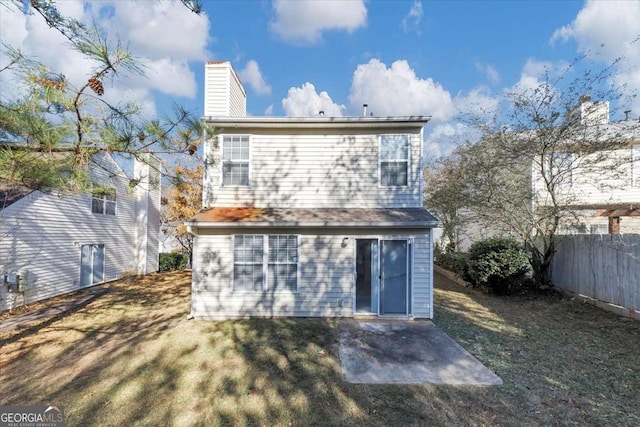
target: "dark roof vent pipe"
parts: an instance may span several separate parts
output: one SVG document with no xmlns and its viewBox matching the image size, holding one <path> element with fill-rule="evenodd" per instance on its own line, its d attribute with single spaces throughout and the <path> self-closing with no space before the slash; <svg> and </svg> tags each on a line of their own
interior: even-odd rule
<svg viewBox="0 0 640 427">
<path fill-rule="evenodd" d="M 367 115 L 367 110 L 368 104 L 364 103 L 366 104 L 363 104 L 363 116 L 366 117 Z"/>
</svg>

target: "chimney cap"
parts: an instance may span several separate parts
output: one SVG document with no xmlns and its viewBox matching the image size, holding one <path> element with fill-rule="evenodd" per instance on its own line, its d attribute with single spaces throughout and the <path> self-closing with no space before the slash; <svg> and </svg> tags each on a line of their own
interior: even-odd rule
<svg viewBox="0 0 640 427">
<path fill-rule="evenodd" d="M 582 104 L 586 102 L 590 102 L 592 98 L 591 97 L 589 94 L 583 94 L 579 99 L 579 104 Z"/>
</svg>

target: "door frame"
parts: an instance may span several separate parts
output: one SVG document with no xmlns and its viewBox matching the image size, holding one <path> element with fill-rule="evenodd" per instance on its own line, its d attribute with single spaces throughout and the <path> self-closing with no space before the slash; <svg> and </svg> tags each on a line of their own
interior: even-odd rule
<svg viewBox="0 0 640 427">
<path fill-rule="evenodd" d="M 101 283 L 105 282 L 106 272 L 106 245 L 101 243 L 102 244 L 93 244 L 83 244 L 79 245 L 80 252 L 79 257 L 79 267 L 80 265 L 79 278 L 78 283 L 80 287 L 89 287 Z M 82 258 L 83 260 L 82 252 L 82 248 L 86 246 L 90 248 L 90 257 L 91 271 L 89 275 L 91 283 L 87 284 L 82 284 Z M 103 256 L 102 263 L 102 282 L 94 282 L 95 256 L 96 248 L 99 248 L 102 247 Z"/>
<path fill-rule="evenodd" d="M 353 246 L 352 287 L 352 310 L 353 316 L 370 316 L 372 315 L 382 317 L 410 317 L 413 315 L 414 293 L 413 287 L 414 267 L 414 236 L 400 235 L 363 235 L 349 236 L 354 242 Z M 407 305 L 405 314 L 381 314 L 382 284 L 380 277 L 377 281 L 378 304 L 375 311 L 367 313 L 357 313 L 356 306 L 357 299 L 356 294 L 357 270 L 357 240 L 377 240 L 378 253 L 376 258 L 378 264 L 377 269 L 379 277 L 382 275 L 381 269 L 382 261 L 381 256 L 382 246 L 381 242 L 385 240 L 402 240 L 407 241 L 407 249 L 408 253 L 407 260 L 407 275 L 408 273 L 406 293 L 407 291 Z"/>
</svg>

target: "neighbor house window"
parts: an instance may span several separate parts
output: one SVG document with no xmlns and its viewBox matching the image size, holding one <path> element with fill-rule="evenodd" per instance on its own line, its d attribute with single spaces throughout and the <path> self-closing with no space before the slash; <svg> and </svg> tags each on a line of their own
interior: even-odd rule
<svg viewBox="0 0 640 427">
<path fill-rule="evenodd" d="M 573 179 L 574 157 L 572 153 L 566 152 L 555 152 L 550 156 L 548 170 L 548 179 L 556 183 L 560 187 L 569 187 L 573 184 Z"/>
<path fill-rule="evenodd" d="M 92 212 L 94 213 L 108 215 L 116 215 L 116 193 L 115 189 L 109 188 L 98 188 L 93 190 L 92 195 Z"/>
<path fill-rule="evenodd" d="M 259 291 L 263 289 L 264 279 L 264 237 L 260 235 L 237 235 L 234 239 L 234 271 L 233 275 L 234 289 L 238 290 Z"/>
<path fill-rule="evenodd" d="M 590 227 L 590 234 L 608 234 L 608 224 L 591 224 Z"/>
<path fill-rule="evenodd" d="M 380 142 L 379 167 L 380 182 L 382 186 L 408 186 L 409 162 L 409 135 L 382 135 Z"/>
<path fill-rule="evenodd" d="M 632 164 L 631 166 L 632 186 L 640 186 L 640 145 L 637 144 L 632 146 Z"/>
<path fill-rule="evenodd" d="M 269 290 L 282 291 L 297 291 L 299 265 L 298 246 L 298 237 L 294 235 L 273 235 L 269 236 L 255 235 L 235 235 L 234 240 L 234 261 L 233 284 L 234 290 L 255 291 Z"/>
<path fill-rule="evenodd" d="M 250 143 L 248 135 L 229 135 L 223 136 L 222 145 L 222 184 L 228 186 L 249 186 Z"/>
</svg>

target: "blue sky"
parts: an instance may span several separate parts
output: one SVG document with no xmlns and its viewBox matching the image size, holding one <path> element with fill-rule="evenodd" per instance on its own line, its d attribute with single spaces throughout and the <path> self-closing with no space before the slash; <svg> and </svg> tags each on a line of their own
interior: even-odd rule
<svg viewBox="0 0 640 427">
<path fill-rule="evenodd" d="M 398 60 L 406 60 L 419 78 L 431 78 L 453 94 L 469 91 L 481 84 L 494 88 L 516 83 L 527 60 L 534 57 L 542 60 L 571 59 L 576 53 L 575 43 L 549 43 L 555 30 L 571 22 L 583 6 L 583 2 L 569 1 L 491 1 L 455 1 L 421 2 L 421 17 L 409 18 L 407 27 L 402 25 L 415 1 L 373 1 L 365 3 L 367 14 L 365 24 L 353 30 L 328 29 L 322 32 L 321 38 L 314 43 L 282 38 L 271 30 L 274 14 L 272 5 L 266 2 L 248 1 L 244 2 L 214 1 L 205 3 L 205 10 L 212 23 L 212 33 L 216 37 L 209 46 L 215 60 L 230 60 L 239 72 L 250 59 L 257 61 L 265 78 L 272 88 L 271 95 L 259 95 L 249 87 L 248 110 L 255 115 L 262 115 L 269 105 L 273 105 L 273 114 L 284 115 L 281 102 L 290 87 L 298 87 L 310 81 L 318 91 L 327 91 L 335 102 L 349 106 L 349 90 L 356 67 L 375 57 L 388 66 Z M 481 68 L 491 67 L 498 73 L 499 81 L 492 81 Z"/>
<path fill-rule="evenodd" d="M 633 43 L 640 35 L 640 0 L 606 1 L 438 1 L 319 0 L 205 1 L 202 15 L 193 15 L 176 0 L 106 0 L 96 1 L 66 0 L 57 2 L 63 13 L 85 21 L 95 20 L 113 39 L 117 35 L 147 67 L 146 77 L 124 76 L 106 86 L 105 98 L 137 100 L 151 117 L 169 109 L 172 102 L 177 102 L 200 114 L 202 110 L 203 65 L 206 60 L 229 60 L 240 75 L 248 93 L 247 108 L 250 115 L 315 115 L 321 108 L 328 115 L 361 115 L 363 101 L 375 115 L 432 114 L 433 118 L 426 128 L 427 147 L 431 157 L 448 153 L 463 130 L 455 120 L 457 114 L 478 106 L 491 109 L 505 90 L 535 86 L 545 69 L 560 69 L 577 56 L 588 51 L 591 63 L 601 66 L 624 54 L 617 78 L 628 83 L 630 89 L 640 89 L 640 43 Z M 92 65 L 76 53 L 63 49 L 64 39 L 51 31 L 38 16 L 24 15 L 12 8 L 0 6 L 0 36 L 4 42 L 23 49 L 73 80 L 84 82 Z M 640 98 L 629 105 L 633 116 L 640 116 Z M 2 83 L 0 94 L 11 86 Z"/>
</svg>

